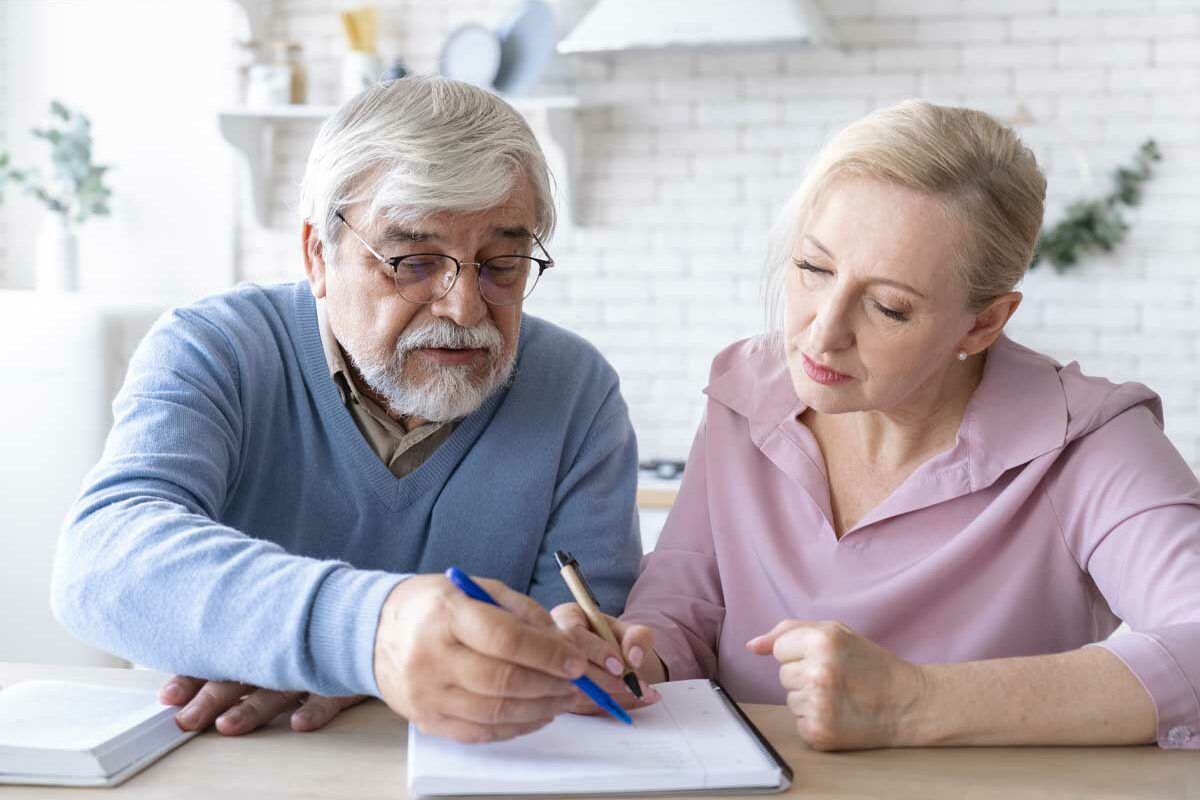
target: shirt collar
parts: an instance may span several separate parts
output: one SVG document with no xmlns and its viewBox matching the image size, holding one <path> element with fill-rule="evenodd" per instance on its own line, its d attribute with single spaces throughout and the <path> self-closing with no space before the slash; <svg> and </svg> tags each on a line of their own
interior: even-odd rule
<svg viewBox="0 0 1200 800">
<path fill-rule="evenodd" d="M 971 492 L 992 484 L 1005 470 L 1024 464 L 1065 444 L 1068 418 L 1066 398 L 1059 376 L 1060 365 L 1052 359 L 1016 344 L 1003 335 L 989 348 L 983 376 L 969 401 L 952 450 L 934 458 L 949 461 L 968 460 Z M 740 357 L 713 378 L 704 391 L 712 400 L 747 418 L 753 443 L 759 447 L 774 433 L 792 427 L 796 416 L 807 408 L 796 396 L 778 338 L 760 337 L 742 344 Z"/>
<path fill-rule="evenodd" d="M 314 298 L 321 341 L 331 377 L 345 405 L 351 401 L 361 404 L 363 399 L 359 393 L 345 362 L 344 356 L 332 330 L 325 307 L 324 298 Z"/>
</svg>

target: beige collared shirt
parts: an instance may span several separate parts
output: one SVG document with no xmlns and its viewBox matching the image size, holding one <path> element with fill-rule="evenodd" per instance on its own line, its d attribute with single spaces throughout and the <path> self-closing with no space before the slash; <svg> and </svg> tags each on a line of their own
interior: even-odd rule
<svg viewBox="0 0 1200 800">
<path fill-rule="evenodd" d="M 316 304 L 319 329 L 325 354 L 333 381 L 357 426 L 372 449 L 397 478 L 406 476 L 422 465 L 450 435 L 456 426 L 454 422 L 428 422 L 408 431 L 373 400 L 360 392 L 346 363 L 339 344 L 335 338 L 324 309 L 324 300 L 318 297 Z"/>
</svg>

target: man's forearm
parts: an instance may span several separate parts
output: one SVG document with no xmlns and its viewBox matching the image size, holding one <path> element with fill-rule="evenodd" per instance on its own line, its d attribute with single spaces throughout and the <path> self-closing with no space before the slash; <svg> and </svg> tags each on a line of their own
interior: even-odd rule
<svg viewBox="0 0 1200 800">
<path fill-rule="evenodd" d="M 1112 653 L 1097 646 L 1060 654 L 924 666 L 928 687 L 923 701 L 917 705 L 902 744 L 912 746 L 957 745 L 1129 745 L 1155 742 L 1157 719 L 1154 703 L 1135 675 Z"/>
</svg>

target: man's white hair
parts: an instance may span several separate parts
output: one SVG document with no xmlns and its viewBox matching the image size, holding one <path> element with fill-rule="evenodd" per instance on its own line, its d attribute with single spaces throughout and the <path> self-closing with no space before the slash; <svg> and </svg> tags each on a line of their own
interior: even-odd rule
<svg viewBox="0 0 1200 800">
<path fill-rule="evenodd" d="M 423 217 L 443 211 L 476 212 L 495 207 L 509 195 L 521 176 L 527 178 L 535 194 L 536 234 L 546 241 L 556 225 L 550 173 L 540 147 L 524 118 L 510 105 L 492 93 L 469 84 L 435 76 L 419 76 L 384 82 L 366 90 L 347 102 L 321 126 L 309 156 L 301 190 L 300 215 L 314 226 L 325 247 L 335 249 L 342 230 L 335 215 L 348 206 L 365 201 L 368 220 L 380 216 L 397 223 L 418 224 Z"/>
</svg>

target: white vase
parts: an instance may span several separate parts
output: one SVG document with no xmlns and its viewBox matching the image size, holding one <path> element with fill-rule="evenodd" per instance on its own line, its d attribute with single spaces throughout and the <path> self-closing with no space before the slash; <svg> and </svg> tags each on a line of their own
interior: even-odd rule
<svg viewBox="0 0 1200 800">
<path fill-rule="evenodd" d="M 380 81 L 384 70 L 384 66 L 380 55 L 372 52 L 350 51 L 343 54 L 341 69 L 341 84 L 340 97 L 342 101 L 348 100 Z"/>
<path fill-rule="evenodd" d="M 44 218 L 36 244 L 35 283 L 39 291 L 74 292 L 79 290 L 78 239 L 75 231 L 61 214 L 50 212 Z"/>
</svg>

